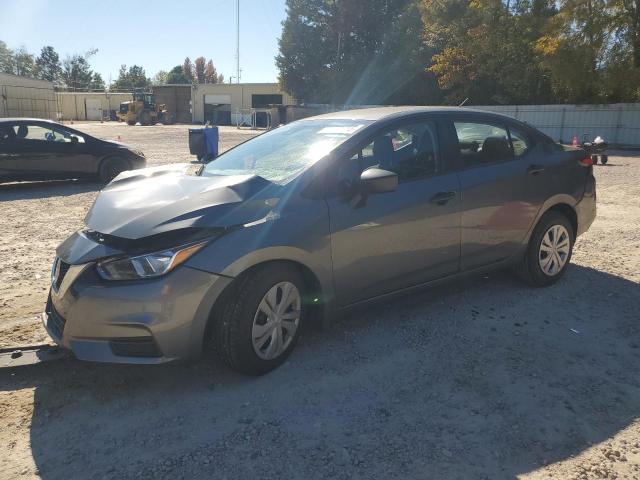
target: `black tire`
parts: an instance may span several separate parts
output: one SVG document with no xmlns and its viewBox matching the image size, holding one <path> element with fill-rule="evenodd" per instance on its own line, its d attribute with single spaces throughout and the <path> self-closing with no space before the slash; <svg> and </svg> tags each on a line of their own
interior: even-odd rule
<svg viewBox="0 0 640 480">
<path fill-rule="evenodd" d="M 112 180 L 119 174 L 122 172 L 130 169 L 129 163 L 125 160 L 119 157 L 110 157 L 103 160 L 100 166 L 98 175 L 100 180 L 105 183 L 108 183 Z"/>
<path fill-rule="evenodd" d="M 602 165 L 606 165 L 608 162 L 608 155 L 601 155 L 601 157 L 600 157 Z"/>
<path fill-rule="evenodd" d="M 138 117 L 139 122 L 144 126 L 147 126 L 151 124 L 151 117 L 150 112 L 145 110 L 140 113 Z"/>
<path fill-rule="evenodd" d="M 593 165 L 597 165 L 598 161 L 598 155 L 592 154 L 591 157 L 592 163 Z"/>
<path fill-rule="evenodd" d="M 560 212 L 554 211 L 548 211 L 541 217 L 532 234 L 526 251 L 522 260 L 516 268 L 516 272 L 520 278 L 530 285 L 540 287 L 550 286 L 558 281 L 564 274 L 570 262 L 575 240 L 575 233 L 572 225 L 568 218 Z M 546 274 L 541 268 L 539 258 L 541 245 L 543 238 L 550 228 L 556 225 L 560 225 L 564 227 L 569 235 L 569 251 L 565 262 L 561 269 L 553 275 Z"/>
<path fill-rule="evenodd" d="M 131 126 L 134 126 L 136 122 L 134 121 L 129 120 L 128 122 L 127 120 L 127 124 Z"/>
<path fill-rule="evenodd" d="M 295 285 L 304 301 L 305 286 L 303 277 L 295 267 L 285 264 L 271 264 L 242 276 L 224 293 L 219 305 L 214 309 L 212 321 L 215 322 L 211 331 L 213 336 L 212 342 L 219 356 L 230 368 L 249 375 L 262 375 L 276 368 L 286 360 L 294 348 L 300 335 L 306 315 L 304 304 L 302 302 L 299 324 L 291 341 L 286 349 L 278 356 L 270 360 L 266 360 L 258 356 L 253 346 L 252 338 L 252 330 L 256 313 L 259 305 L 263 298 L 270 289 L 281 282 L 289 282 Z"/>
</svg>

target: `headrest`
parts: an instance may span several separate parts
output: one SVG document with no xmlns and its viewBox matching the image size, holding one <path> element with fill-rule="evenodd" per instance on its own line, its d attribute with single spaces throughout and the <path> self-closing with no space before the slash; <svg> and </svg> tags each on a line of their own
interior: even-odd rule
<svg viewBox="0 0 640 480">
<path fill-rule="evenodd" d="M 509 157 L 512 155 L 511 149 L 507 138 L 502 136 L 492 136 L 485 139 L 482 146 L 482 153 L 485 158 L 485 161 L 493 161 Z"/>
<path fill-rule="evenodd" d="M 18 128 L 17 133 L 17 137 L 20 138 L 24 138 L 26 137 L 28 133 L 28 129 L 26 125 L 20 125 Z"/>
</svg>

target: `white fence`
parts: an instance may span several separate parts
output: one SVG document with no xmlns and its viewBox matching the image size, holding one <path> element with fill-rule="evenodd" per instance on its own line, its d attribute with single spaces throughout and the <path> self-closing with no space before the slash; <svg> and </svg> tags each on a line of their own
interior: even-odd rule
<svg viewBox="0 0 640 480">
<path fill-rule="evenodd" d="M 560 140 L 565 143 L 571 143 L 574 136 L 581 142 L 584 136 L 591 140 L 599 135 L 611 144 L 640 147 L 640 103 L 626 103 L 624 104 L 590 105 L 542 105 L 502 106 L 473 106 L 469 108 L 491 111 L 507 115 L 534 126 L 556 140 Z"/>
<path fill-rule="evenodd" d="M 49 119 L 56 119 L 56 101 L 53 84 L 49 82 L 23 77 L 8 74 L 0 73 L 0 118 L 5 117 L 33 117 Z"/>
</svg>

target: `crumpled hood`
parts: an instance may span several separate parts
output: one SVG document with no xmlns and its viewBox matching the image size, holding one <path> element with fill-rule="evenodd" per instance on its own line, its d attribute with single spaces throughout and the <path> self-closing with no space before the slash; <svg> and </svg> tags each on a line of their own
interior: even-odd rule
<svg viewBox="0 0 640 480">
<path fill-rule="evenodd" d="M 173 164 L 123 172 L 100 192 L 85 219 L 86 226 L 93 231 L 133 240 L 182 228 L 194 228 L 229 227 L 254 221 L 265 217 L 273 208 L 278 201 L 273 197 L 277 186 L 261 177 L 250 175 L 202 177 L 185 173 L 193 166 L 186 164 Z"/>
</svg>

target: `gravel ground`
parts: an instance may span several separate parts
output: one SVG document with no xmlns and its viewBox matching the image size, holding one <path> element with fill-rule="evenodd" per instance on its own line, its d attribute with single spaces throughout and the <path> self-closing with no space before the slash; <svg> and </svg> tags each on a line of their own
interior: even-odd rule
<svg viewBox="0 0 640 480">
<path fill-rule="evenodd" d="M 576 244 L 573 264 L 558 285 L 544 290 L 525 287 L 508 273 L 500 272 L 437 288 L 353 313 L 323 332 L 307 331 L 288 363 L 262 378 L 247 378 L 229 371 L 209 357 L 189 364 L 146 367 L 95 365 L 70 360 L 0 371 L 0 478 L 217 478 L 345 478 L 537 478 L 640 478 L 640 159 L 621 152 L 606 166 L 595 167 L 598 184 L 598 216 L 593 226 Z M 0 185 L 3 214 L 0 225 L 0 343 L 4 346 L 43 342 L 46 335 L 35 318 L 45 302 L 50 264 L 56 244 L 78 228 L 100 185 L 89 183 Z M 88 123 L 77 128 L 104 138 L 120 138 L 147 153 L 150 165 L 188 160 L 186 126 L 144 127 Z M 231 129 L 221 131 L 223 149 L 246 138 L 253 133 Z"/>
</svg>

